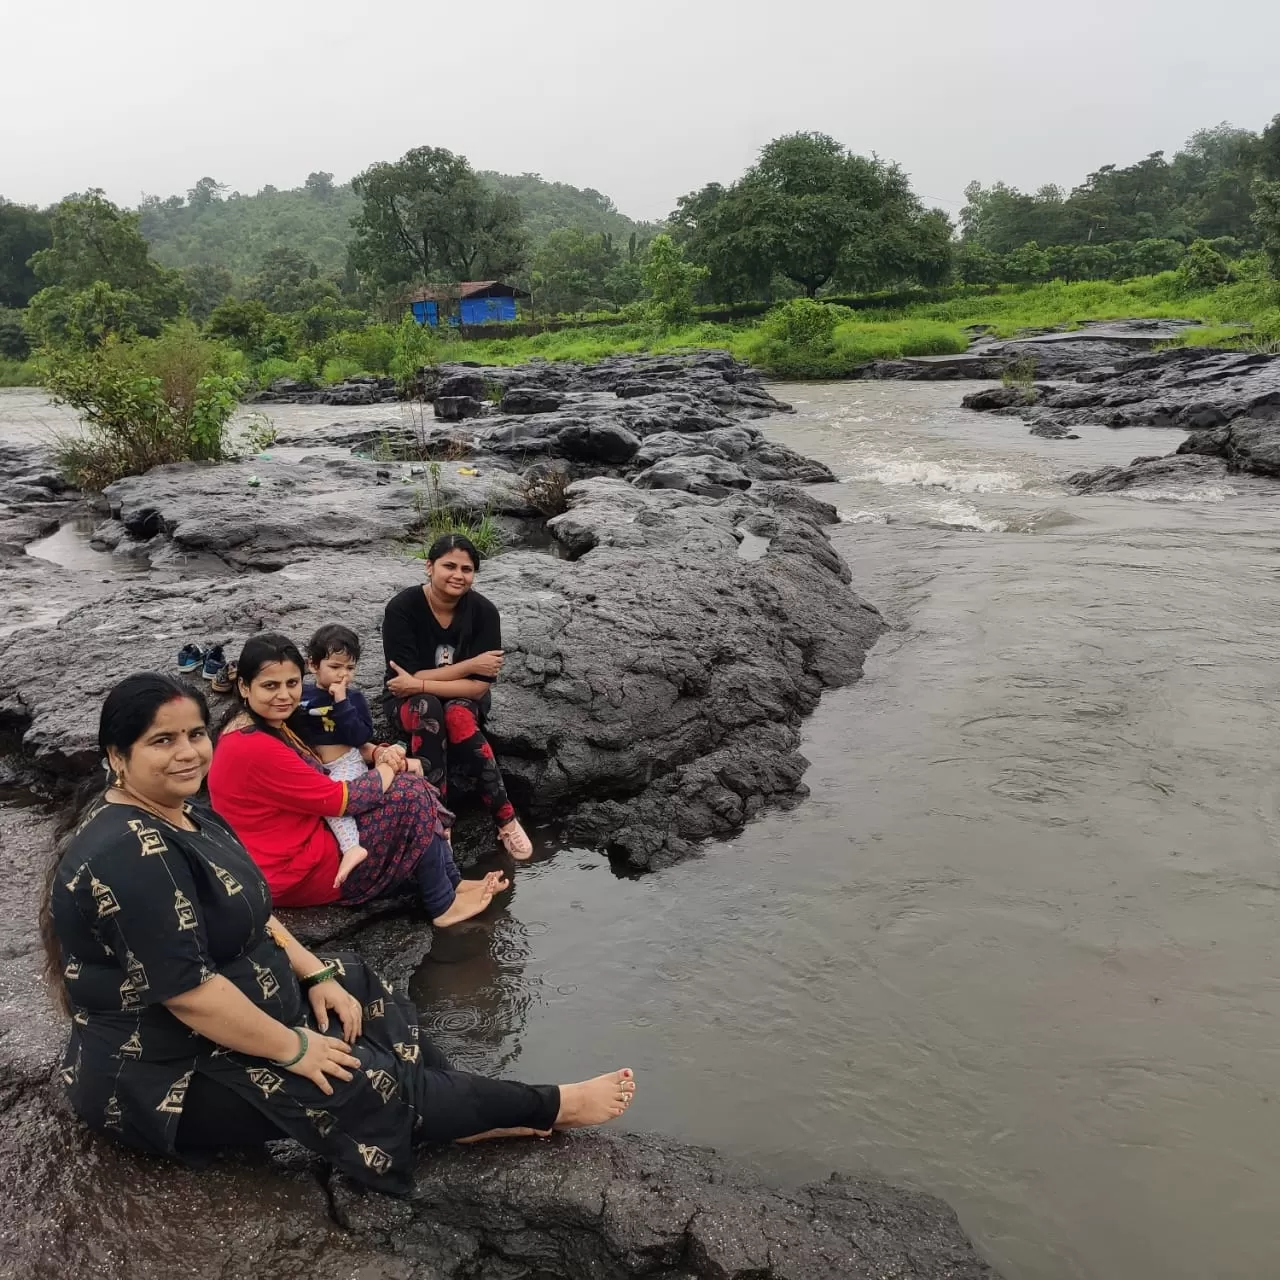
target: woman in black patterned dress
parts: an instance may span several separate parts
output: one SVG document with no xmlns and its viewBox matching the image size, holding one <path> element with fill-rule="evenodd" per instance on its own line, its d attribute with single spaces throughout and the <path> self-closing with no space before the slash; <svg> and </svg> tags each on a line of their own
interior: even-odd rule
<svg viewBox="0 0 1280 1280">
<path fill-rule="evenodd" d="M 132 675 L 111 690 L 102 710 L 98 742 L 114 780 L 60 848 L 42 915 L 50 964 L 73 1020 L 61 1074 L 76 1112 L 91 1126 L 148 1151 L 196 1160 L 214 1150 L 292 1137 L 367 1184 L 402 1194 L 411 1188 L 413 1143 L 534 1134 L 603 1122 L 624 1112 L 635 1090 L 630 1071 L 617 1071 L 579 1084 L 535 1087 L 455 1071 L 420 1030 L 415 1009 L 352 955 L 315 957 L 275 920 L 266 882 L 229 827 L 211 811 L 188 803 L 202 785 L 212 755 L 204 698 L 164 675 Z"/>
</svg>

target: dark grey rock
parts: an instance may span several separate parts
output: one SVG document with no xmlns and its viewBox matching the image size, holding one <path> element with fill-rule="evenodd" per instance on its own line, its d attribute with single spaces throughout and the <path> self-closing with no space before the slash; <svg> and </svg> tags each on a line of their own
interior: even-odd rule
<svg viewBox="0 0 1280 1280">
<path fill-rule="evenodd" d="M 962 400 L 962 406 L 971 410 L 987 412 L 1008 409 L 1018 410 L 1036 403 L 1042 398 L 1047 389 L 1033 385 L 1001 385 L 965 395 Z"/>
<path fill-rule="evenodd" d="M 482 375 L 469 369 L 459 369 L 453 372 L 442 372 L 435 390 L 436 397 L 485 400 L 489 383 Z"/>
<path fill-rule="evenodd" d="M 584 463 L 596 463 L 608 466 L 626 463 L 634 456 L 640 444 L 639 438 L 618 423 L 588 421 L 566 424 L 554 437 L 553 452 L 559 456 Z"/>
<path fill-rule="evenodd" d="M 1199 455 L 1223 459 L 1231 471 L 1248 473 L 1271 478 L 1280 478 L 1280 416 L 1272 418 L 1258 419 L 1243 418 L 1214 430 L 1195 433 L 1181 444 L 1176 452 L 1180 455 Z"/>
<path fill-rule="evenodd" d="M 1220 460 L 1203 457 L 1170 455 L 1165 457 L 1138 458 L 1126 467 L 1108 467 L 1090 472 L 1079 472 L 1067 477 L 1066 483 L 1078 492 L 1088 494 L 1123 491 L 1127 489 L 1157 487 L 1175 492 L 1186 492 L 1189 486 L 1221 482 L 1227 475 L 1227 465 Z"/>
<path fill-rule="evenodd" d="M 434 413 L 437 418 L 444 421 L 457 421 L 478 416 L 483 412 L 484 404 L 480 399 L 467 396 L 452 397 L 444 396 L 437 396 L 434 402 Z"/>
<path fill-rule="evenodd" d="M 728 834 L 767 801 L 792 799 L 800 785 L 799 724 L 824 688 L 853 681 L 883 624 L 878 614 L 847 589 L 849 574 L 820 528 L 829 511 L 784 484 L 718 501 L 678 492 L 646 492 L 620 480 L 592 479 L 570 486 L 571 510 L 549 523 L 571 560 L 513 551 L 484 566 L 480 588 L 501 607 L 508 662 L 496 690 L 490 728 L 517 804 L 534 820 L 572 818 L 575 837 L 652 867 L 683 856 L 705 835 Z M 94 711 L 129 653 L 131 666 L 169 670 L 176 650 L 185 640 L 222 640 L 233 654 L 249 633 L 279 628 L 301 640 L 337 615 L 356 628 L 367 646 L 363 669 L 370 684 L 382 667 L 377 633 L 385 601 L 421 574 L 417 563 L 390 555 L 396 524 L 414 511 L 408 485 L 372 485 L 373 463 L 293 464 L 294 483 L 277 484 L 276 464 L 261 464 L 261 488 L 244 486 L 247 464 L 164 468 L 112 488 L 122 516 L 141 503 L 161 516 L 159 543 L 212 552 L 240 565 L 279 565 L 279 572 L 131 584 L 67 614 L 52 633 L 18 632 L 0 651 L 0 724 L 20 732 L 23 755 L 51 775 L 74 777 L 95 768 Z M 738 558 L 736 529 L 761 511 L 773 514 L 778 527 L 762 566 Z"/>
<path fill-rule="evenodd" d="M 1071 431 L 1069 427 L 1058 424 L 1046 422 L 1033 426 L 1030 431 L 1031 435 L 1047 439 L 1066 439 L 1075 440 L 1080 439 L 1079 434 Z"/>
<path fill-rule="evenodd" d="M 212 554 L 234 566 L 270 569 L 284 566 L 303 555 L 392 545 L 412 536 L 426 521 L 429 496 L 425 471 L 415 476 L 409 467 L 351 459 L 258 460 L 214 465 L 193 463 L 167 465 L 109 486 L 102 497 L 134 543 L 161 536 L 178 554 Z M 492 458 L 476 477 L 463 475 L 459 466 L 442 465 L 439 483 L 441 500 L 450 507 L 478 517 L 489 511 L 517 516 L 533 514 L 520 495 L 518 478 Z M 380 470 L 391 483 L 378 483 Z"/>
<path fill-rule="evenodd" d="M 562 407 L 566 398 L 563 393 L 534 385 L 520 385 L 506 389 L 499 406 L 502 413 L 517 415 L 554 412 Z"/>
<path fill-rule="evenodd" d="M 679 490 L 704 496 L 723 497 L 734 489 L 745 489 L 750 486 L 751 480 L 740 467 L 721 456 L 710 454 L 693 454 L 669 457 L 660 461 L 634 477 L 633 482 L 638 488 Z"/>
</svg>

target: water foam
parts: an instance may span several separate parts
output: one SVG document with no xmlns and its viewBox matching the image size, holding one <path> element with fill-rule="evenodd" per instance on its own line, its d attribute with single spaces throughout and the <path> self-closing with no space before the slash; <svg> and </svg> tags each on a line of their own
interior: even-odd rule
<svg viewBox="0 0 1280 1280">
<path fill-rule="evenodd" d="M 1001 533 L 1009 530 L 1008 522 L 995 517 L 985 515 L 973 504 L 955 498 L 946 501 L 929 504 L 928 509 L 930 523 L 938 524 L 953 528 L 988 533 Z"/>
<path fill-rule="evenodd" d="M 1229 486 L 1221 485 L 1206 485 L 1187 489 L 1177 489 L 1157 487 L 1141 488 L 1134 488 L 1121 491 L 1122 496 L 1145 502 L 1221 503 L 1237 495 L 1237 490 Z"/>
<path fill-rule="evenodd" d="M 956 493 L 996 493 L 1021 491 L 1025 488 L 1023 478 L 1013 471 L 1004 469 L 977 469 L 956 461 L 947 460 L 935 461 L 911 456 L 910 451 L 905 455 L 889 456 L 870 455 L 860 461 L 858 471 L 844 479 L 848 480 L 879 483 L 888 487 L 904 487 L 937 488 Z"/>
<path fill-rule="evenodd" d="M 840 519 L 842 523 L 855 524 L 864 524 L 886 525 L 890 523 L 890 517 L 889 512 L 862 510 L 851 513 L 842 513 Z"/>
</svg>

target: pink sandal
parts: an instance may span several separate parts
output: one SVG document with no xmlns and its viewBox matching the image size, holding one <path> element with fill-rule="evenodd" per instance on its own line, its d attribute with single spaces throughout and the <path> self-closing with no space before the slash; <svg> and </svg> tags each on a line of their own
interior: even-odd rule
<svg viewBox="0 0 1280 1280">
<path fill-rule="evenodd" d="M 533 848 L 531 841 L 518 820 L 514 819 L 498 829 L 498 836 L 500 841 L 511 856 L 518 860 L 527 860 L 532 856 Z"/>
</svg>

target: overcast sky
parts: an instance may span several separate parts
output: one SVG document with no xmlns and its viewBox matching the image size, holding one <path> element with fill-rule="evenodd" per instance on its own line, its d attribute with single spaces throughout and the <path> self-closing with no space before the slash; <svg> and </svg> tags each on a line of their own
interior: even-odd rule
<svg viewBox="0 0 1280 1280">
<path fill-rule="evenodd" d="M 1175 150 L 1194 129 L 1224 120 L 1257 130 L 1280 111 L 1280 0 L 1239 0 L 1217 13 L 1201 0 L 918 0 L 900 5 L 868 0 L 631 0 L 482 0 L 444 5 L 431 0 L 229 0 L 192 5 L 168 0 L 5 0 L 0 12 L 0 196 L 40 204 L 95 185 L 121 203 L 184 191 L 205 174 L 247 193 L 264 185 L 297 186 L 311 170 L 331 170 L 339 180 L 421 144 L 463 152 L 477 168 L 524 172 L 602 190 L 633 217 L 661 218 L 679 195 L 713 180 L 732 181 L 771 137 L 800 129 L 828 132 L 855 150 L 898 160 L 926 199 L 957 213 L 967 181 L 1072 185 L 1103 162 L 1129 163 L 1156 149 Z"/>
</svg>

